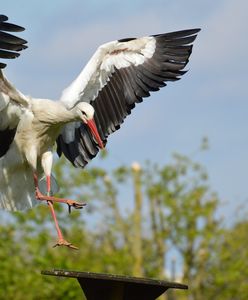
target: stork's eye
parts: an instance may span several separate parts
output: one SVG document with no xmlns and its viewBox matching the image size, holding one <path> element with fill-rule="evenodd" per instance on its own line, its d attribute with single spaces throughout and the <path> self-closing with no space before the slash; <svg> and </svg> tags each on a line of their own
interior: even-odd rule
<svg viewBox="0 0 248 300">
<path fill-rule="evenodd" d="M 83 110 L 82 113 L 86 118 L 87 116 L 87 115 Z"/>
</svg>

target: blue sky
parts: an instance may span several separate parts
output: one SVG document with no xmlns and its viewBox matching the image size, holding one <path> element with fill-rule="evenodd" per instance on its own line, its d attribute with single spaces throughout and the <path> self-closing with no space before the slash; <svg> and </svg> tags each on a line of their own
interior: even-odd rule
<svg viewBox="0 0 248 300">
<path fill-rule="evenodd" d="M 8 15 L 11 21 L 26 27 L 23 37 L 29 41 L 29 47 L 18 60 L 11 61 L 6 70 L 7 77 L 24 93 L 37 97 L 58 99 L 63 90 L 77 75 L 100 44 L 120 38 L 140 36 L 196 27 L 203 28 L 197 39 L 188 67 L 189 71 L 179 82 L 170 84 L 159 92 L 155 93 L 136 108 L 119 131 L 109 138 L 108 149 L 110 154 L 104 164 L 111 167 L 124 163 L 130 164 L 134 161 L 142 162 L 147 159 L 158 162 L 164 163 L 169 161 L 174 151 L 190 155 L 197 149 L 203 136 L 208 136 L 210 143 L 210 151 L 195 157 L 207 167 L 212 188 L 217 191 L 222 199 L 229 202 L 228 209 L 223 208 L 224 213 L 234 218 L 233 209 L 247 199 L 248 156 L 248 90 L 247 83 L 248 23 L 247 18 L 248 4 L 247 0 L 221 0 L 217 1 L 201 0 L 174 1 L 164 0 L 88 1 L 70 0 L 17 1 L 8 0 L 1 4 L 1 13 Z M 94 164 L 102 163 L 95 159 Z"/>
</svg>

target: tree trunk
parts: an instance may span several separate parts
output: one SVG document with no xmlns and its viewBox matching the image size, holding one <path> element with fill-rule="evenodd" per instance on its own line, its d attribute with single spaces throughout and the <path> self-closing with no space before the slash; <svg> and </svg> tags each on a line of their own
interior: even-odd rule
<svg viewBox="0 0 248 300">
<path fill-rule="evenodd" d="M 141 187 L 141 171 L 140 166 L 136 163 L 132 165 L 132 169 L 134 188 L 134 199 L 135 203 L 133 219 L 134 224 L 133 233 L 134 240 L 133 241 L 133 252 L 134 258 L 133 275 L 136 276 L 142 276 L 143 274 L 143 265 L 142 244 L 142 203 L 143 203 Z"/>
</svg>

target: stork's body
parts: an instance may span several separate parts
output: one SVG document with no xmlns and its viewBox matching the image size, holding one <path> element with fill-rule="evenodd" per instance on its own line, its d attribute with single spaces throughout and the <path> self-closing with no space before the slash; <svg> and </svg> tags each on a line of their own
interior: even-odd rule
<svg viewBox="0 0 248 300">
<path fill-rule="evenodd" d="M 15 130 L 15 137 L 3 159 L 0 160 L 3 172 L 2 177 L 0 182 L 1 190 L 12 185 L 6 180 L 14 181 L 19 188 L 16 189 L 18 196 L 11 197 L 8 193 L 8 199 L 14 198 L 10 205 L 9 201 L 2 201 L 1 206 L 9 210 L 18 210 L 32 207 L 37 202 L 30 200 L 34 197 L 35 191 L 35 187 L 33 181 L 33 176 L 45 174 L 47 176 L 51 176 L 52 164 L 52 148 L 58 136 L 65 121 L 60 122 L 59 115 L 65 111 L 63 107 L 54 101 L 41 99 L 30 99 L 30 105 L 29 109 L 23 108 L 20 117 L 18 126 L 12 130 Z M 8 110 L 8 116 L 20 113 L 15 105 Z M 4 174 L 11 174 L 11 179 L 8 175 L 3 181 Z M 26 178 L 18 183 L 18 178 L 20 181 L 20 178 Z M 29 196 L 29 201 L 25 201 L 28 194 Z M 23 196 L 21 191 L 25 191 Z M 44 103 L 45 105 L 40 105 L 40 103 Z M 48 109 L 46 112 L 44 108 Z"/>
<path fill-rule="evenodd" d="M 7 166 L 2 165 L 3 174 L 12 174 L 11 183 L 16 182 L 16 186 L 21 186 L 18 190 L 18 195 L 13 196 L 6 193 L 10 198 L 14 199 L 7 209 L 14 210 L 19 208 L 18 206 L 24 203 L 29 207 L 33 206 L 35 202 L 32 199 L 35 193 L 36 200 L 47 201 L 52 213 L 55 222 L 58 235 L 58 240 L 56 245 L 65 245 L 72 248 L 76 248 L 64 239 L 61 231 L 59 227 L 53 207 L 53 202 L 59 202 L 66 203 L 69 207 L 82 208 L 84 204 L 68 199 L 63 199 L 51 196 L 51 177 L 53 156 L 52 149 L 58 137 L 61 132 L 61 128 L 66 124 L 75 121 L 80 121 L 81 117 L 79 112 L 84 111 L 88 122 L 92 121 L 92 116 L 93 109 L 88 103 L 82 103 L 77 107 L 69 111 L 61 103 L 47 99 L 29 99 L 29 103 L 28 108 L 22 108 L 21 114 L 16 105 L 7 109 L 6 119 L 10 119 L 12 114 L 19 114 L 19 122 L 16 130 L 14 139 L 6 156 L 6 160 L 10 161 Z M 41 173 L 45 173 L 46 185 L 46 195 L 42 194 L 39 187 L 39 178 Z M 7 187 L 11 184 L 5 180 L 0 181 Z M 30 183 L 31 175 L 32 170 L 34 184 Z M 2 205 L 11 203 L 6 198 Z M 26 178 L 20 184 L 17 180 L 21 178 Z M 26 191 L 22 197 L 22 190 Z M 27 196 L 30 198 L 27 202 Z M 99 143 L 102 148 L 100 139 Z M 8 102 L 11 103 L 11 98 Z M 6 97 L 4 94 L 2 97 Z M 16 177 L 16 181 L 13 177 Z"/>
<path fill-rule="evenodd" d="M 37 159 L 42 159 L 43 154 L 50 150 L 54 145 L 61 131 L 61 128 L 67 123 L 74 121 L 79 121 L 79 118 L 62 106 L 61 103 L 46 99 L 32 99 L 30 102 L 30 111 L 23 114 L 20 120 L 19 127 L 17 130 L 15 140 L 20 152 L 22 152 L 32 167 L 35 169 L 37 165 Z"/>
<path fill-rule="evenodd" d="M 138 38 L 131 38 L 110 42 L 100 46 L 79 75 L 63 93 L 60 100 L 55 102 L 47 99 L 34 99 L 25 96 L 10 83 L 1 71 L 6 65 L 0 62 L 0 207 L 10 210 L 22 209 L 32 207 L 37 200 L 47 201 L 55 221 L 59 239 L 57 244 L 74 247 L 64 239 L 58 225 L 53 207 L 53 201 L 68 203 L 69 207 L 81 208 L 83 204 L 72 200 L 57 198 L 51 196 L 52 147 L 57 143 L 57 152 L 59 156 L 63 155 L 76 167 L 83 167 L 98 154 L 99 148 L 103 148 L 107 141 L 108 136 L 119 128 L 136 104 L 142 102 L 144 98 L 150 96 L 150 91 L 158 91 L 161 87 L 166 86 L 166 81 L 177 81 L 187 71 L 183 70 L 187 63 L 192 50 L 192 44 L 199 29 L 190 29 L 181 31 Z M 20 55 L 16 52 L 27 48 L 26 41 L 5 32 L 12 31 L 20 31 L 24 28 L 5 22 L 9 19 L 5 16 L 0 15 L 0 58 L 14 58 Z M 46 192 L 41 193 L 39 180 L 45 173 Z"/>
</svg>

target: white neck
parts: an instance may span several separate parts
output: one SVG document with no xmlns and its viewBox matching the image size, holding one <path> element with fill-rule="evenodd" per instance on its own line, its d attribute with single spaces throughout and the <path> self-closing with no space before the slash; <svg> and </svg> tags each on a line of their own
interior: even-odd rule
<svg viewBox="0 0 248 300">
<path fill-rule="evenodd" d="M 80 119 L 77 113 L 76 112 L 76 108 L 74 108 L 70 110 L 66 109 L 64 105 L 60 102 L 58 102 L 46 99 L 35 99 L 32 103 L 32 110 L 38 120 L 45 123 L 52 124 L 60 124 L 62 125 L 71 122 L 75 121 L 79 121 Z"/>
</svg>

